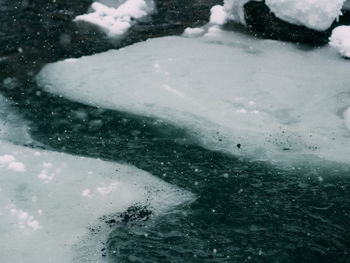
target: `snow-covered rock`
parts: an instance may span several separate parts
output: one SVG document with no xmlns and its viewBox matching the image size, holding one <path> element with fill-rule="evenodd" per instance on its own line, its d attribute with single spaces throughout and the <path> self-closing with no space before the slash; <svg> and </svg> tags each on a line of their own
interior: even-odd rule
<svg viewBox="0 0 350 263">
<path fill-rule="evenodd" d="M 152 0 L 128 0 L 116 8 L 107 6 L 103 4 L 98 2 L 94 2 L 91 7 L 94 11 L 92 13 L 81 15 L 76 17 L 73 21 L 79 22 L 83 21 L 97 26 L 103 30 L 109 37 L 119 37 L 125 34 L 129 29 L 135 22 L 135 20 L 141 19 L 145 17 L 149 14 L 154 11 L 154 4 Z"/>
<path fill-rule="evenodd" d="M 257 158 L 280 159 L 289 159 L 284 155 L 301 154 L 311 154 L 331 160 L 350 162 L 350 149 L 349 132 L 346 128 L 344 118 L 338 113 L 348 106 L 348 89 L 350 85 L 349 73 L 347 61 L 339 59 L 328 46 L 311 51 L 303 51 L 292 45 L 268 40 L 257 40 L 240 34 L 211 29 L 211 33 L 198 38 L 169 37 L 150 40 L 121 49 L 78 59 L 74 62 L 63 61 L 47 65 L 36 78 L 39 85 L 48 92 L 64 96 L 72 100 L 96 106 L 162 119 L 190 131 L 200 144 L 210 149 L 221 150 L 235 154 L 248 154 Z M 237 150 L 236 143 L 243 145 Z"/>
<path fill-rule="evenodd" d="M 332 24 L 341 14 L 341 9 L 344 3 L 344 0 L 334 0 L 332 1 L 326 0 L 265 0 L 265 3 L 276 16 L 281 19 L 292 24 L 304 26 L 315 30 L 322 31 L 327 30 Z M 243 5 L 251 0 L 224 0 L 224 10 L 228 13 L 230 18 L 240 23 L 244 23 L 244 16 Z"/>
<path fill-rule="evenodd" d="M 224 9 L 223 6 L 217 5 L 216 5 L 211 8 L 210 23 L 213 23 L 218 25 L 222 25 L 226 23 L 228 18 L 228 14 L 227 13 Z"/>
<path fill-rule="evenodd" d="M 337 49 L 341 55 L 347 58 L 350 58 L 350 26 L 340 26 L 336 28 L 332 31 L 332 35 L 331 35 L 329 44 L 333 47 Z"/>
<path fill-rule="evenodd" d="M 333 1 L 325 0 L 265 0 L 266 4 L 275 15 L 281 19 L 290 23 L 298 25 L 302 25 L 315 30 L 322 31 L 327 30 L 332 24 L 341 14 L 341 9 L 343 5 L 345 0 L 331 0 Z"/>
</svg>

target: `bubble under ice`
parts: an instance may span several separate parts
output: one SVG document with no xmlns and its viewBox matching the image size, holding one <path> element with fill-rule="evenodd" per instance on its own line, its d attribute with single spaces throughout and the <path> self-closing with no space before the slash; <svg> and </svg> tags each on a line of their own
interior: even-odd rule
<svg viewBox="0 0 350 263">
<path fill-rule="evenodd" d="M 314 156 L 334 161 L 349 162 L 350 150 L 349 131 L 346 127 L 343 111 L 349 106 L 348 89 L 350 85 L 348 74 L 348 62 L 335 55 L 335 51 L 329 46 L 309 51 L 298 49 L 295 45 L 269 40 L 259 40 L 237 33 L 221 31 L 218 27 L 211 27 L 204 36 L 196 38 L 168 37 L 150 40 L 124 48 L 78 59 L 73 62 L 62 61 L 45 66 L 36 78 L 39 85 L 47 91 L 87 104 L 163 119 L 175 125 L 188 129 L 205 148 L 221 150 L 235 154 L 246 154 L 262 159 L 287 159 L 293 155 L 302 160 L 307 156 Z M 236 144 L 243 146 L 237 150 Z"/>
</svg>

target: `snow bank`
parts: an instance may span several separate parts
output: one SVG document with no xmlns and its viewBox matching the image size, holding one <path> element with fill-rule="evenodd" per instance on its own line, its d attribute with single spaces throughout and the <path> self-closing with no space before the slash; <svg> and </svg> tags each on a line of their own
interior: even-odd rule
<svg viewBox="0 0 350 263">
<path fill-rule="evenodd" d="M 341 55 L 345 57 L 350 58 L 350 26 L 340 26 L 336 28 L 332 31 L 332 35 L 331 35 L 329 44 L 333 47 L 337 49 Z"/>
<path fill-rule="evenodd" d="M 27 148 L 11 144 L 0 139 L 0 257 L 0 262 L 12 263 L 23 262 L 29 263 L 46 262 L 102 262 L 101 245 L 109 228 L 103 229 L 104 221 L 98 222 L 101 216 L 112 214 L 125 211 L 129 206 L 136 204 L 148 206 L 156 215 L 176 206 L 193 198 L 191 194 L 168 184 L 137 168 L 104 161 Z M 1 130 L 0 138 L 4 132 L 17 136 L 12 131 L 12 126 L 20 126 L 22 122 L 8 124 L 0 117 Z M 89 238 L 85 238 L 88 232 L 88 228 L 93 229 L 97 226 L 99 231 L 94 231 L 94 242 Z M 0 109 L 6 108 L 7 114 L 11 115 L 5 99 L 0 96 Z M 84 246 L 84 252 L 74 250 Z"/>
<path fill-rule="evenodd" d="M 99 27 L 110 37 L 117 37 L 121 36 L 126 33 L 129 29 L 135 22 L 135 20 L 141 19 L 151 13 L 154 9 L 154 5 L 153 1 L 141 0 L 128 0 L 117 8 L 109 7 L 103 4 L 98 2 L 94 2 L 91 7 L 94 11 L 92 13 L 81 15 L 76 17 L 73 21 L 79 22 L 81 21 L 93 24 Z"/>
<path fill-rule="evenodd" d="M 322 31 L 328 29 L 331 25 L 341 14 L 341 9 L 345 0 L 304 0 L 265 0 L 266 4 L 277 17 L 287 22 L 298 25 L 302 25 L 315 30 Z M 225 0 L 223 8 L 227 13 L 230 19 L 240 23 L 245 23 L 244 20 L 243 5 L 250 0 Z"/>
<path fill-rule="evenodd" d="M 292 45 L 269 40 L 256 40 L 237 33 L 223 31 L 212 27 L 203 37 L 195 38 L 169 37 L 150 40 L 121 49 L 81 58 L 72 63 L 64 61 L 47 65 L 36 78 L 39 85 L 48 92 L 64 96 L 70 99 L 91 105 L 159 118 L 186 129 L 206 148 L 225 151 L 234 154 L 248 154 L 257 158 L 284 159 L 292 154 L 311 154 L 332 160 L 350 162 L 350 149 L 349 132 L 346 128 L 344 118 L 338 113 L 348 106 L 348 91 L 350 81 L 347 61 L 337 58 L 329 47 L 305 52 Z M 235 146 L 239 143 L 243 146 L 239 149 Z"/>
</svg>

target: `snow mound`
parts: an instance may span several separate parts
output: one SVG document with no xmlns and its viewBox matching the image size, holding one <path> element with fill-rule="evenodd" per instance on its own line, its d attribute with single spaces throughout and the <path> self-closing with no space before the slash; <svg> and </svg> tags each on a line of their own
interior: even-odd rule
<svg viewBox="0 0 350 263">
<path fill-rule="evenodd" d="M 334 21 L 341 15 L 341 10 L 345 0 L 306 0 L 265 0 L 266 4 L 277 17 L 285 21 L 293 24 L 305 26 L 314 30 L 323 31 L 329 28 Z M 251 0 L 225 0 L 223 8 L 227 13 L 230 19 L 240 23 L 245 24 L 244 19 L 243 5 Z"/>
<path fill-rule="evenodd" d="M 226 23 L 228 18 L 227 12 L 224 10 L 223 6 L 218 5 L 211 7 L 210 23 L 216 24 L 218 25 L 222 25 Z"/>
<path fill-rule="evenodd" d="M 335 56 L 331 48 L 326 47 L 310 51 L 303 51 L 292 45 L 269 40 L 258 40 L 236 33 L 222 31 L 214 26 L 204 36 L 196 38 L 168 37 L 150 40 L 120 49 L 81 58 L 73 62 L 62 61 L 45 66 L 36 78 L 39 85 L 47 91 L 87 104 L 162 119 L 188 130 L 201 145 L 209 149 L 220 150 L 234 154 L 242 154 L 270 160 L 285 159 L 292 154 L 311 154 L 331 160 L 350 162 L 350 149 L 349 132 L 346 128 L 343 117 L 338 113 L 348 106 L 349 71 L 347 62 Z M 239 149 L 235 147 L 238 143 L 243 146 Z"/>
<path fill-rule="evenodd" d="M 306 26 L 306 27 L 320 31 L 327 30 L 338 17 L 342 14 L 341 9 L 343 5 L 345 0 L 331 0 L 333 1 L 325 0 L 266 0 L 266 3 L 272 12 L 278 17 L 283 20 L 293 24 Z"/>
<path fill-rule="evenodd" d="M 91 7 L 94 11 L 92 13 L 81 15 L 76 17 L 73 21 L 79 22 L 83 21 L 84 22 L 90 23 L 95 25 L 102 29 L 109 37 L 119 37 L 125 34 L 129 29 L 135 22 L 135 20 L 141 19 L 145 17 L 149 14 L 154 11 L 154 5 L 153 1 L 141 0 L 128 0 L 117 8 L 109 7 L 103 4 L 98 2 L 94 2 Z"/>
<path fill-rule="evenodd" d="M 329 44 L 333 47 L 337 49 L 341 55 L 345 57 L 350 58 L 350 26 L 340 26 L 336 28 L 332 31 L 332 35 L 331 35 Z"/>
</svg>

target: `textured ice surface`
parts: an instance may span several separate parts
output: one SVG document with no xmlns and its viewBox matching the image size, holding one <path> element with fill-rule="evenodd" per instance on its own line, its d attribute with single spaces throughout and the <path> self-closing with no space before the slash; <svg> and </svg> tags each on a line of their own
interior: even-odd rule
<svg viewBox="0 0 350 263">
<path fill-rule="evenodd" d="M 134 167 L 98 160 L 27 148 L 3 141 L 3 133 L 16 136 L 12 127 L 20 126 L 22 122 L 14 122 L 18 119 L 11 118 L 12 122 L 9 124 L 0 117 L 1 130 L 0 135 L 0 245 L 0 262 L 8 263 L 67 262 L 98 262 L 102 260 L 100 246 L 106 235 L 102 230 L 94 236 L 94 242 L 90 242 L 88 238 L 84 238 L 88 232 L 88 228 L 105 223 L 98 220 L 101 216 L 125 211 L 130 206 L 135 204 L 148 206 L 156 215 L 193 198 L 191 194 L 170 185 Z M 0 109 L 11 115 L 6 100 L 0 96 Z M 78 248 L 84 247 L 83 255 L 74 250 Z"/>
<path fill-rule="evenodd" d="M 99 217 L 107 214 L 121 212 L 136 203 L 143 205 L 149 205 L 156 213 L 179 204 L 191 198 L 189 194 L 169 185 L 154 177 L 133 167 L 91 159 L 75 157 L 66 154 L 32 150 L 0 141 L 0 244 L 1 248 L 0 261 L 8 263 L 27 262 L 54 262 L 72 262 L 75 254 L 72 248 L 86 233 L 89 226 L 93 227 Z M 90 255 L 84 255 L 86 259 Z M 99 252 L 92 249 L 94 253 Z"/>
<path fill-rule="evenodd" d="M 19 116 L 15 114 L 12 108 L 12 103 L 6 98 L 0 95 L 0 140 L 6 140 L 22 144 L 30 143 L 31 141 L 27 128 L 26 124 Z M 4 80 L 4 84 L 8 88 L 15 87 L 16 83 L 16 79 L 8 78 Z"/>
<path fill-rule="evenodd" d="M 131 26 L 135 23 L 135 20 L 140 19 L 146 16 L 154 10 L 154 4 L 152 0 L 127 0 L 126 2 L 120 5 L 116 8 L 107 6 L 103 4 L 98 2 L 94 2 L 91 7 L 94 11 L 92 13 L 81 15 L 76 17 L 74 21 L 78 22 L 82 21 L 93 24 L 99 27 L 110 37 L 117 37 L 121 36 L 126 33 Z"/>
<path fill-rule="evenodd" d="M 293 153 L 304 154 L 311 154 L 331 160 L 350 162 L 350 150 L 349 131 L 346 127 L 343 112 L 349 105 L 349 89 L 350 83 L 348 62 L 334 55 L 332 48 L 326 47 L 308 51 L 297 49 L 294 45 L 268 40 L 256 40 L 237 33 L 224 32 L 213 26 L 203 37 L 195 38 L 169 37 L 154 39 L 118 50 L 81 58 L 72 62 L 62 61 L 45 66 L 37 77 L 37 81 L 42 88 L 50 92 L 87 104 L 163 119 L 175 125 L 188 129 L 202 145 L 210 149 L 223 150 L 232 153 L 253 155 L 258 158 L 285 159 Z M 241 150 L 236 147 L 237 143 L 242 145 Z"/>
<path fill-rule="evenodd" d="M 276 16 L 283 20 L 293 24 L 306 26 L 306 27 L 321 31 L 329 28 L 335 19 L 337 19 L 341 13 L 341 9 L 344 3 L 344 0 L 276 0 L 266 0 L 265 3 Z M 250 0 L 224 0 L 224 8 L 229 15 L 231 19 L 244 24 L 243 5 Z"/>
<path fill-rule="evenodd" d="M 332 31 L 332 35 L 331 35 L 329 44 L 333 47 L 337 49 L 341 55 L 347 58 L 350 58 L 350 26 L 340 26 L 336 28 Z"/>
</svg>

